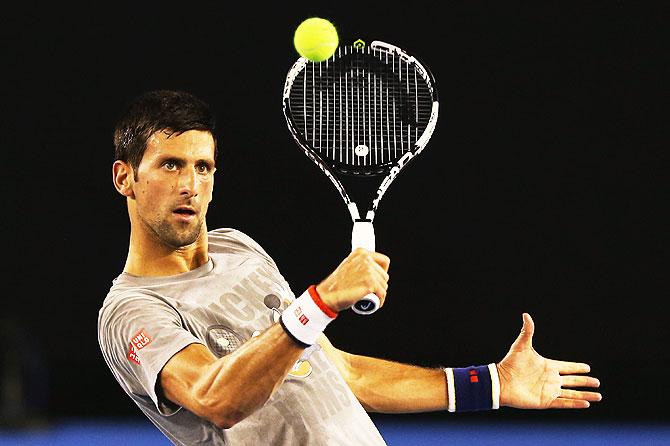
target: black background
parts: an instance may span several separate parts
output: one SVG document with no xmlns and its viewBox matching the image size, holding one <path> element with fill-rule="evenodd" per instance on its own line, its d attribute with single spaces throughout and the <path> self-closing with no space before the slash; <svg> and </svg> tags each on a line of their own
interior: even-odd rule
<svg viewBox="0 0 670 446">
<path fill-rule="evenodd" d="M 388 306 L 368 319 L 347 312 L 326 330 L 333 342 L 345 350 L 429 366 L 478 364 L 500 360 L 520 330 L 522 312 L 530 312 L 536 323 L 535 348 L 547 357 L 588 362 L 601 382 L 604 401 L 581 413 L 506 410 L 463 417 L 668 421 L 667 280 L 666 250 L 667 166 L 661 163 L 667 142 L 660 130 L 667 126 L 667 46 L 662 41 L 664 10 L 613 1 L 576 5 L 497 2 L 409 2 L 403 6 L 351 3 L 329 7 L 218 3 L 182 4 L 180 9 L 123 3 L 86 9 L 22 5 L 20 11 L 2 16 L 2 98 L 3 198 L 4 270 L 3 317 L 21 323 L 26 331 L 15 347 L 42 361 L 46 416 L 125 416 L 139 413 L 113 379 L 99 352 L 96 332 L 97 312 L 112 280 L 124 267 L 129 231 L 125 203 L 111 185 L 112 130 L 123 105 L 143 91 L 160 88 L 189 90 L 209 102 L 219 119 L 220 156 L 214 197 L 208 216 L 209 227 L 236 227 L 264 245 L 296 292 L 325 277 L 348 252 L 351 224 L 345 207 L 332 185 L 296 147 L 286 128 L 280 105 L 285 75 L 297 56 L 291 42 L 294 28 L 309 15 L 329 18 L 338 28 L 341 42 L 384 40 L 416 54 L 435 73 L 442 103 L 437 128 L 425 152 L 394 181 L 381 203 L 376 221 L 377 249 L 392 259 Z"/>
</svg>

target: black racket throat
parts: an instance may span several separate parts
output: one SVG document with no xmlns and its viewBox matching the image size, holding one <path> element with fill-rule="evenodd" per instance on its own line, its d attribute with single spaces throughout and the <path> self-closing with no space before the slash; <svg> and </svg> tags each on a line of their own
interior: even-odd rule
<svg viewBox="0 0 670 446">
<path fill-rule="evenodd" d="M 373 176 L 364 176 L 340 175 L 339 180 L 342 185 L 348 200 L 344 201 L 349 207 L 351 203 L 355 204 L 358 211 L 358 217 L 352 214 L 352 221 L 372 221 L 379 207 L 379 201 L 374 201 L 377 196 L 380 183 L 380 178 Z M 372 210 L 372 214 L 368 213 Z"/>
</svg>

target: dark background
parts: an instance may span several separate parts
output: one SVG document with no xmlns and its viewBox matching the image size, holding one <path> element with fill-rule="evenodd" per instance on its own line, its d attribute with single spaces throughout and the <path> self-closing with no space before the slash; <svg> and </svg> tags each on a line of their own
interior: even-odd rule
<svg viewBox="0 0 670 446">
<path fill-rule="evenodd" d="M 520 329 L 522 312 L 530 312 L 536 323 L 535 348 L 546 357 L 588 362 L 601 382 L 604 401 L 583 412 L 505 410 L 462 417 L 601 421 L 668 421 L 667 280 L 666 251 L 667 165 L 661 164 L 667 142 L 660 130 L 667 127 L 667 45 L 662 43 L 665 11 L 633 3 L 546 4 L 501 2 L 409 2 L 402 6 L 356 3 L 325 7 L 217 2 L 170 9 L 159 5 L 117 4 L 86 9 L 29 6 L 2 17 L 2 121 L 5 281 L 3 300 L 4 347 L 23 356 L 25 400 L 41 417 L 134 416 L 139 413 L 114 380 L 99 352 L 96 332 L 97 312 L 113 279 L 124 267 L 129 231 L 125 203 L 111 185 L 112 130 L 123 105 L 143 91 L 160 88 L 189 90 L 209 102 L 218 117 L 221 154 L 214 199 L 208 215 L 209 228 L 234 227 L 254 237 L 273 256 L 296 293 L 325 277 L 349 251 L 351 225 L 347 211 L 333 186 L 295 146 L 280 111 L 284 77 L 297 56 L 291 42 L 294 28 L 309 15 L 329 18 L 338 27 L 341 42 L 384 40 L 418 55 L 436 76 L 442 105 L 436 131 L 425 152 L 395 180 L 381 203 L 376 221 L 377 249 L 392 258 L 388 306 L 368 319 L 346 312 L 326 332 L 337 346 L 354 352 L 430 366 L 479 364 L 501 360 Z"/>
</svg>

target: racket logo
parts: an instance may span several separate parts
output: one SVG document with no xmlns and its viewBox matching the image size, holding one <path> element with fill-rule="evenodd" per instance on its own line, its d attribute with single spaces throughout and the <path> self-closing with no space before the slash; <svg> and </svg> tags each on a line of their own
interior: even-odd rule
<svg viewBox="0 0 670 446">
<path fill-rule="evenodd" d="M 406 152 L 398 161 L 396 165 L 394 166 L 386 177 L 381 184 L 378 190 L 378 197 L 381 197 L 394 179 L 407 162 L 415 155 L 411 152 Z"/>
<path fill-rule="evenodd" d="M 368 155 L 369 151 L 369 148 L 365 145 L 362 144 L 355 147 L 354 151 L 357 156 L 362 157 Z"/>
<path fill-rule="evenodd" d="M 363 311 L 367 311 L 372 308 L 373 303 L 370 301 L 364 300 L 356 303 L 356 307 L 361 310 Z"/>
</svg>

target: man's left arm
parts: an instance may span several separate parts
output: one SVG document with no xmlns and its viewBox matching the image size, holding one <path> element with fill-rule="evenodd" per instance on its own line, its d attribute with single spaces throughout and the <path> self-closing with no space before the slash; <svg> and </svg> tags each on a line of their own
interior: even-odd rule
<svg viewBox="0 0 670 446">
<path fill-rule="evenodd" d="M 588 408 L 591 402 L 602 400 L 601 393 L 571 388 L 595 388 L 600 386 L 599 379 L 582 374 L 591 372 L 589 364 L 553 360 L 542 357 L 532 347 L 534 323 L 528 314 L 523 314 L 524 323 L 521 332 L 503 360 L 496 364 L 500 385 L 500 405 L 529 409 L 568 408 Z M 448 403 L 447 385 L 444 370 L 440 368 L 426 368 L 348 353 L 335 348 L 323 335 L 319 342 L 329 358 L 336 366 L 365 409 L 370 412 L 401 413 L 446 410 Z"/>
<path fill-rule="evenodd" d="M 394 413 L 424 412 L 446 409 L 447 405 L 446 380 L 444 370 L 437 368 L 427 368 L 364 356 L 351 354 L 335 348 L 326 337 L 322 336 L 319 343 L 331 361 L 335 364 L 356 397 L 367 412 Z"/>
</svg>

